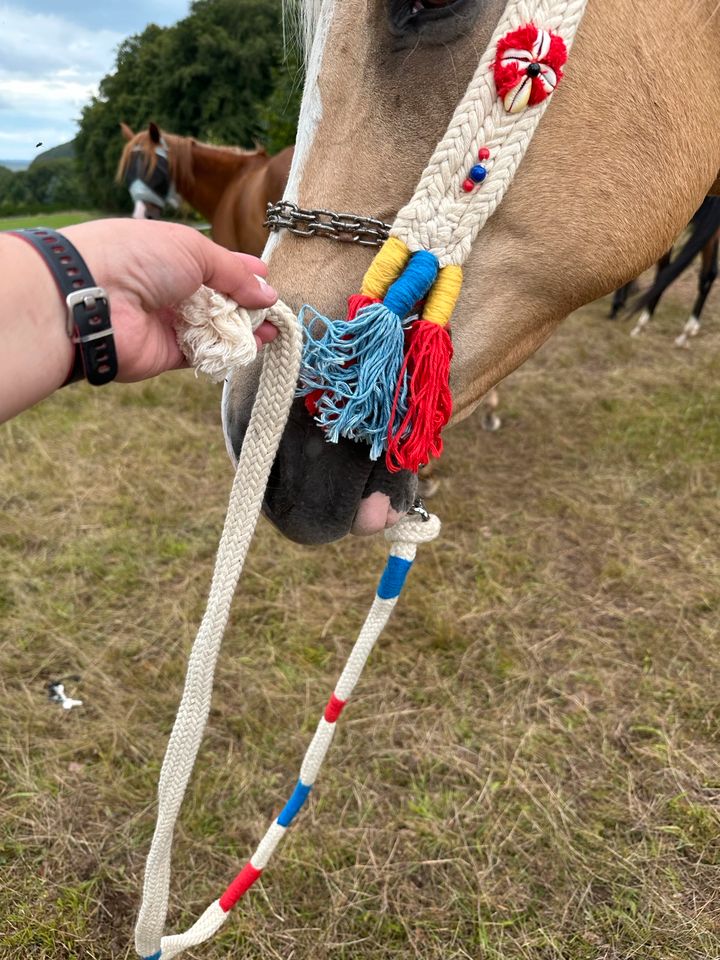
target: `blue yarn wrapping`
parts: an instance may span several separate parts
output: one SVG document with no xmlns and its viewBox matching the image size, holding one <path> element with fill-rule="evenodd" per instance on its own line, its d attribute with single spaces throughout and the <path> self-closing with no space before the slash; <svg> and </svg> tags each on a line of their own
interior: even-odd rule
<svg viewBox="0 0 720 960">
<path fill-rule="evenodd" d="M 302 808 L 306 801 L 312 789 L 312 785 L 304 785 L 302 781 L 298 781 L 289 800 L 280 814 L 277 819 L 277 823 L 283 827 L 288 828 Z"/>
<path fill-rule="evenodd" d="M 384 305 L 399 317 L 404 318 L 408 316 L 417 302 L 425 298 L 437 278 L 439 267 L 438 259 L 431 253 L 424 251 L 419 251 L 412 256 L 403 274 L 390 287 L 383 301 Z"/>
<path fill-rule="evenodd" d="M 324 430 L 329 441 L 337 443 L 341 436 L 370 444 L 370 459 L 377 460 L 386 448 L 389 422 L 403 365 L 405 344 L 403 321 L 417 302 L 426 296 L 437 276 L 439 265 L 435 255 L 421 251 L 412 256 L 402 276 L 391 285 L 383 303 L 363 307 L 352 321 L 327 319 L 306 304 L 299 313 L 305 339 L 298 395 L 303 396 L 317 390 L 323 391 L 317 406 L 317 420 Z M 403 373 L 395 417 L 405 417 L 407 398 L 407 373 Z M 325 328 L 318 336 L 311 329 L 319 323 Z"/>
</svg>

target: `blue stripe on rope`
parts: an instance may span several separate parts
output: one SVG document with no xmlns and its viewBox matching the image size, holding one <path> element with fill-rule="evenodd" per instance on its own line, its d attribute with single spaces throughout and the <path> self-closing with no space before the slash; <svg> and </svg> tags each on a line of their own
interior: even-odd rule
<svg viewBox="0 0 720 960">
<path fill-rule="evenodd" d="M 285 807 L 277 819 L 277 823 L 285 828 L 289 827 L 296 816 L 300 811 L 312 789 L 312 785 L 308 786 L 299 781 L 298 782 L 292 795 Z"/>
<path fill-rule="evenodd" d="M 143 960 L 161 960 L 161 951 L 158 951 L 157 953 L 149 957 L 143 958 Z"/>
<path fill-rule="evenodd" d="M 390 555 L 378 587 L 377 594 L 380 599 L 392 599 L 398 597 L 402 590 L 408 573 L 412 566 L 412 562 L 396 556 Z"/>
</svg>

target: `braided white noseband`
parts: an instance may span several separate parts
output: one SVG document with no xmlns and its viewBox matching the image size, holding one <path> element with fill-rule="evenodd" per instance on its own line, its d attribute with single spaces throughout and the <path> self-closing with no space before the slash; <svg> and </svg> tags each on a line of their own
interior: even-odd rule
<svg viewBox="0 0 720 960">
<path fill-rule="evenodd" d="M 258 877 L 309 793 L 331 742 L 336 722 L 397 599 L 419 543 L 430 540 L 439 534 L 439 521 L 407 519 L 386 534 L 392 545 L 388 564 L 369 615 L 307 753 L 296 790 L 251 859 L 221 897 L 210 906 L 193 927 L 181 935 L 162 937 L 168 905 L 173 831 L 209 713 L 214 671 L 232 599 L 258 518 L 266 486 L 295 391 L 301 356 L 301 333 L 295 314 L 282 303 L 253 316 L 204 287 L 189 303 L 179 339 L 194 366 L 217 377 L 228 367 L 246 363 L 255 355 L 252 328 L 265 318 L 277 325 L 280 336 L 267 347 L 258 393 L 238 464 L 216 562 L 207 608 L 189 659 L 185 688 L 160 775 L 157 823 L 146 868 L 143 898 L 136 929 L 136 951 L 147 960 L 166 960 L 208 939 L 223 924 L 228 912 Z M 474 240 L 507 191 L 547 105 L 547 100 L 516 116 L 498 98 L 491 70 L 500 38 L 530 22 L 546 30 L 557 30 L 570 48 L 588 0 L 509 0 L 504 14 L 468 88 L 411 201 L 400 212 L 391 233 L 414 251 L 426 250 L 434 254 L 442 266 L 462 264 L 470 254 Z M 462 174 L 474 162 L 480 146 L 489 148 L 488 183 L 468 196 L 462 192 Z"/>
<path fill-rule="evenodd" d="M 413 251 L 427 250 L 437 256 L 441 266 L 464 264 L 471 252 L 475 239 L 506 194 L 551 99 L 545 99 L 536 106 L 521 113 L 509 113 L 497 93 L 492 69 L 499 39 L 528 23 L 560 33 L 569 52 L 588 0 L 510 0 L 461 102 L 423 174 L 413 197 L 397 216 L 391 232 Z M 479 148 L 488 147 L 487 180 L 468 196 L 462 189 L 463 178 L 476 161 Z"/>
</svg>

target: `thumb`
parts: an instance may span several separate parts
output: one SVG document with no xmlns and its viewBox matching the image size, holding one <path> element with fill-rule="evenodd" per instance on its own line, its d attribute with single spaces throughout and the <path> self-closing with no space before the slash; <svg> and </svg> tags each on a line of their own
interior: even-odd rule
<svg viewBox="0 0 720 960">
<path fill-rule="evenodd" d="M 261 270 L 265 273 L 265 268 L 261 261 L 226 250 L 206 238 L 198 235 L 198 251 L 202 268 L 203 283 L 215 290 L 228 296 L 240 305 L 249 309 L 259 309 L 273 305 L 278 300 L 278 294 L 262 277 L 255 274 Z"/>
</svg>

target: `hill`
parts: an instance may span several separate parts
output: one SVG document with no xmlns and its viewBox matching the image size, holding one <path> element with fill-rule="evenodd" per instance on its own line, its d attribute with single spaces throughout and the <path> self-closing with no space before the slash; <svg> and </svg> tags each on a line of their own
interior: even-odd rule
<svg viewBox="0 0 720 960">
<path fill-rule="evenodd" d="M 76 155 L 74 140 L 47 150 L 35 157 L 29 167 L 35 167 L 44 163 L 50 162 L 62 159 L 74 159 Z"/>
</svg>

